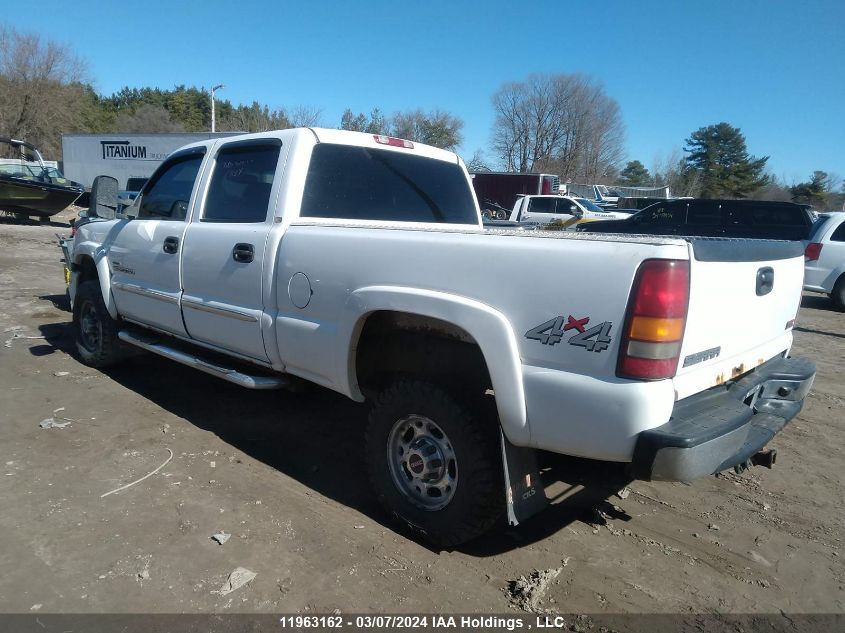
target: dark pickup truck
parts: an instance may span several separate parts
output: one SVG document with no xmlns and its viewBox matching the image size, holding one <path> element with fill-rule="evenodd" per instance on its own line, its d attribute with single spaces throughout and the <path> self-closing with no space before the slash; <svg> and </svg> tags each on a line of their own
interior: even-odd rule
<svg viewBox="0 0 845 633">
<path fill-rule="evenodd" d="M 745 200 L 676 199 L 655 203 L 626 219 L 579 224 L 577 231 L 634 234 L 646 234 L 790 240 L 807 240 L 814 221 L 813 215 L 806 206 L 791 203 Z"/>
</svg>

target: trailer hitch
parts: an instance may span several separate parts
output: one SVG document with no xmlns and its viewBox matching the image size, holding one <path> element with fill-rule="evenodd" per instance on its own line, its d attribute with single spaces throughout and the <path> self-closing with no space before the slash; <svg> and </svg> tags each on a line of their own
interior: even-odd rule
<svg viewBox="0 0 845 633">
<path fill-rule="evenodd" d="M 762 466 L 769 469 L 776 463 L 777 453 L 777 449 L 763 449 L 754 454 L 747 460 L 734 466 L 734 471 L 739 474 L 749 469 L 753 466 Z"/>
</svg>

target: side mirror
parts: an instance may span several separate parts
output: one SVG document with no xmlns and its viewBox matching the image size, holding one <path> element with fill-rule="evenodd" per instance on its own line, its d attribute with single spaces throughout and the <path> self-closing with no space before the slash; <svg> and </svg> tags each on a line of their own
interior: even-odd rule
<svg viewBox="0 0 845 633">
<path fill-rule="evenodd" d="M 571 205 L 570 208 L 570 214 L 574 217 L 578 219 L 582 219 L 583 217 L 583 212 L 580 208 L 575 205 Z"/>
<path fill-rule="evenodd" d="M 88 217 L 98 217 L 104 219 L 114 219 L 116 215 L 118 203 L 118 183 L 117 179 L 109 176 L 102 175 L 95 178 L 91 188 L 89 208 L 87 213 Z"/>
</svg>

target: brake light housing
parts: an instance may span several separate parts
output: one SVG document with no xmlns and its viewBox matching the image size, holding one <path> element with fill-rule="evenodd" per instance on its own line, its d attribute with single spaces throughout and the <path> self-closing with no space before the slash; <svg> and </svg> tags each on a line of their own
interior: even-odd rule
<svg viewBox="0 0 845 633">
<path fill-rule="evenodd" d="M 805 251 L 805 261 L 815 261 L 819 259 L 823 246 L 823 244 L 816 242 L 807 244 Z"/>
<path fill-rule="evenodd" d="M 394 147 L 398 147 L 408 149 L 413 149 L 414 146 L 413 142 L 399 138 L 391 137 L 384 135 L 373 135 L 374 140 L 378 143 Z"/>
<path fill-rule="evenodd" d="M 651 259 L 643 262 L 637 271 L 628 304 L 617 366 L 617 376 L 637 380 L 659 380 L 673 377 L 676 373 L 686 324 L 689 300 L 690 274 L 689 260 Z"/>
</svg>

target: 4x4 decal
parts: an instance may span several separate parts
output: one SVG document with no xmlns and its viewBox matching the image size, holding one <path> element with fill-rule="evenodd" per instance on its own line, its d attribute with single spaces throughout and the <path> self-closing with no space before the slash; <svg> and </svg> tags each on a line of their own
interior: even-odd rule
<svg viewBox="0 0 845 633">
<path fill-rule="evenodd" d="M 559 316 L 541 324 L 530 330 L 525 334 L 526 338 L 539 341 L 545 345 L 554 345 L 561 342 L 566 332 L 573 330 L 576 332 L 566 341 L 571 345 L 578 346 L 597 353 L 607 349 L 612 340 L 610 334 L 612 323 L 606 321 L 587 330 L 585 326 L 590 322 L 590 317 L 576 319 L 571 314 L 566 317 Z"/>
</svg>

